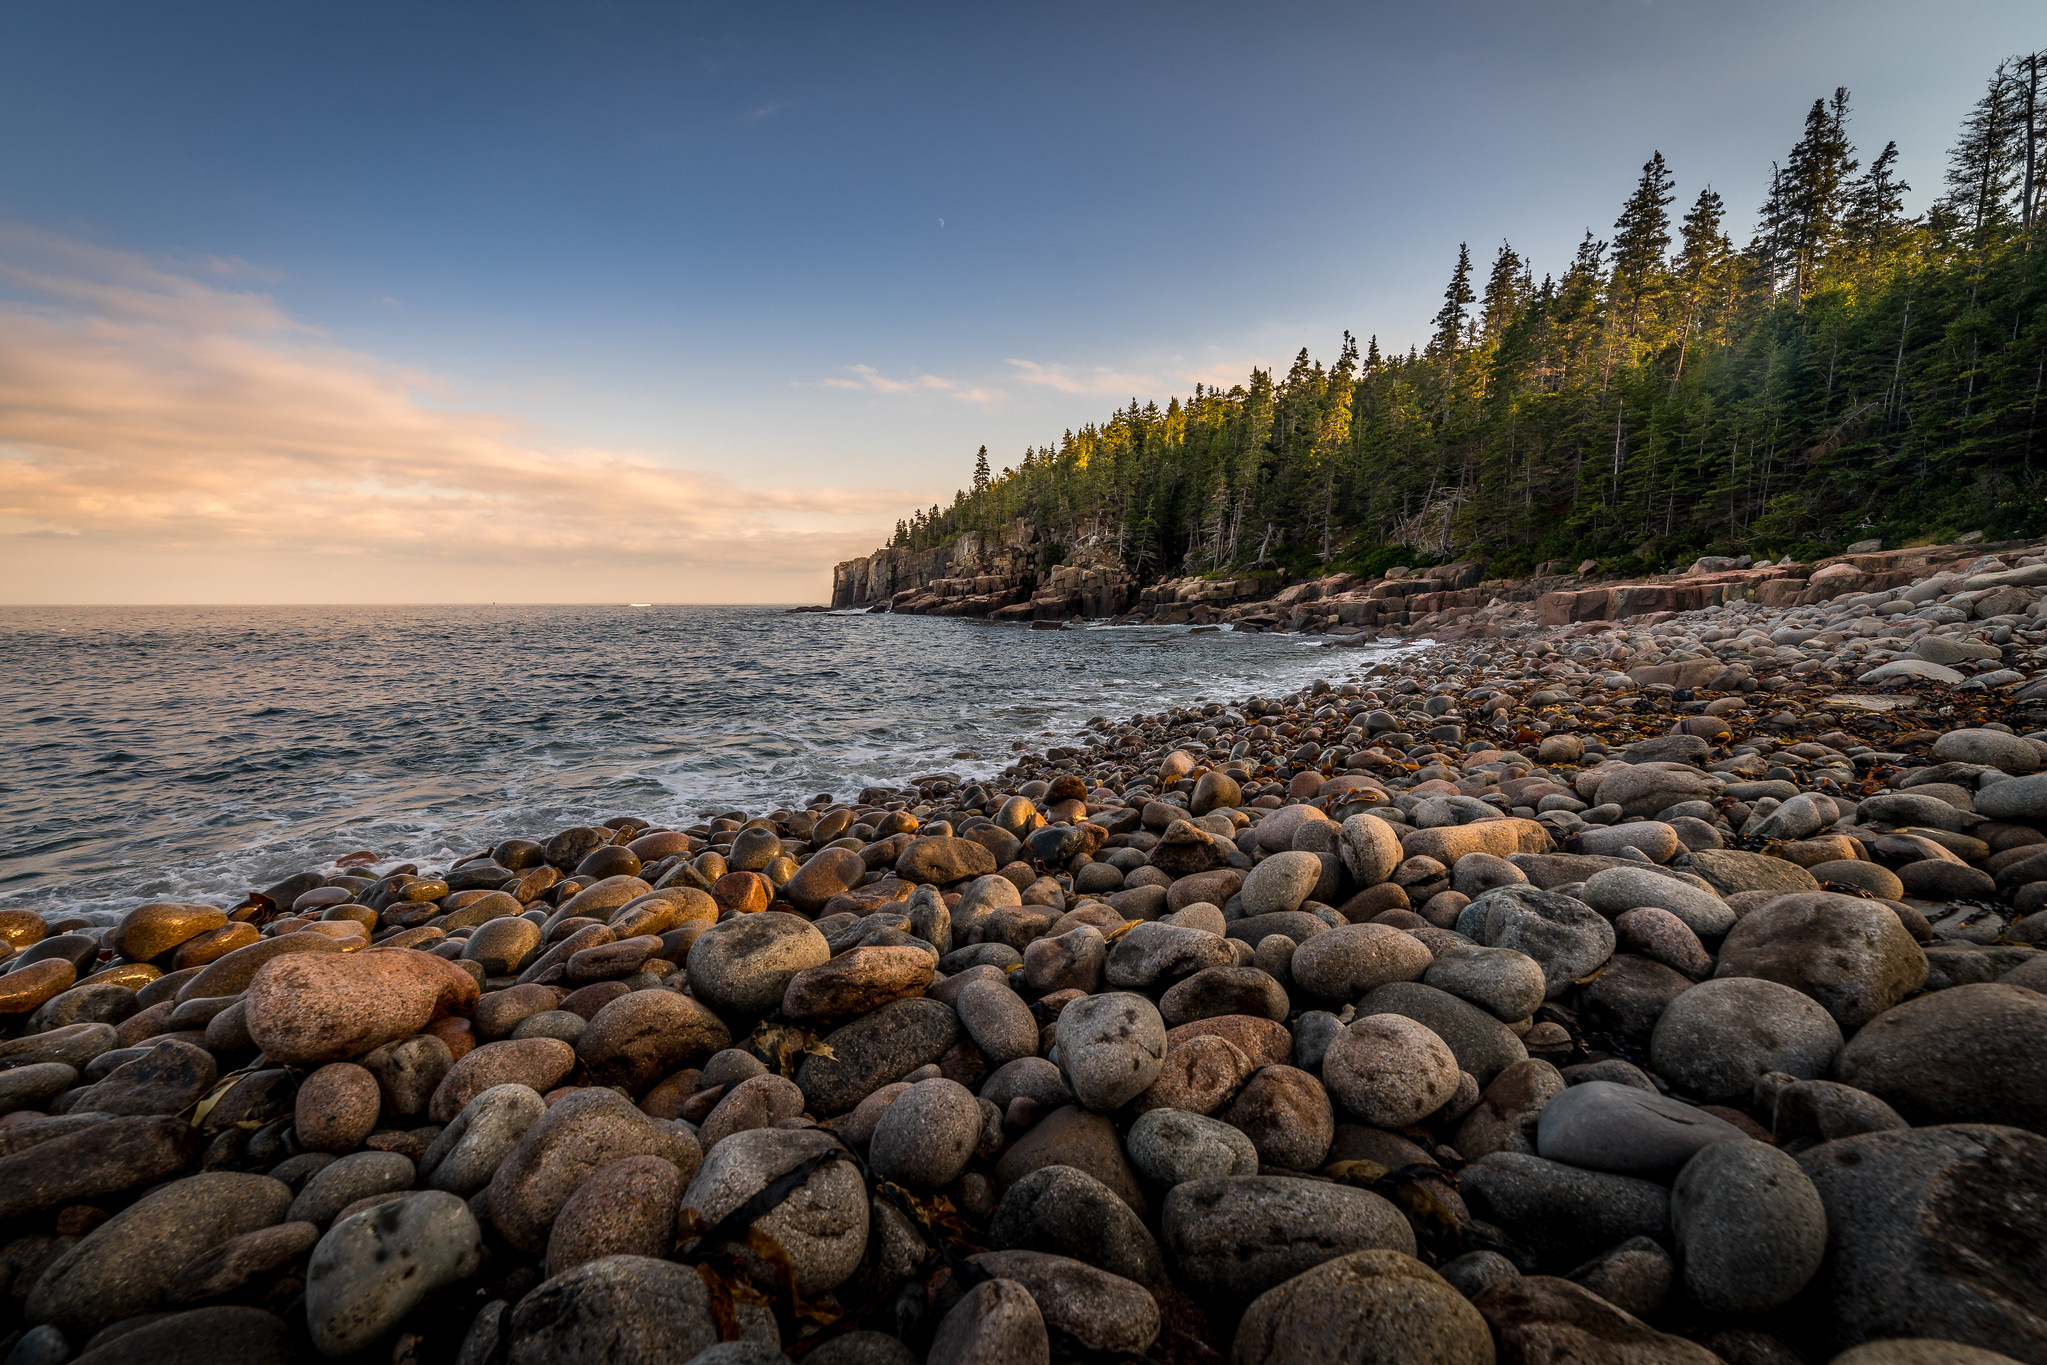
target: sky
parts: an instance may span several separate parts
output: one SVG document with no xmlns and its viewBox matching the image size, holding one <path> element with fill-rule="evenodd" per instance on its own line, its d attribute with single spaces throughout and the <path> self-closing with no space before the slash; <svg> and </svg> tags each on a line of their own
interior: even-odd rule
<svg viewBox="0 0 2047 1365">
<path fill-rule="evenodd" d="M 2047 40 L 2037 0 L 1553 0 L 1549 3 L 1061 5 L 547 3 L 303 5 L 22 0 L 0 16 L 0 602 L 823 601 L 833 563 L 872 551 L 911 507 L 949 501 L 985 443 L 997 468 L 1131 400 L 1160 401 L 1310 352 L 1332 359 L 1345 329 L 1395 349 L 1424 339 L 1461 240 L 1482 264 L 1507 239 L 1542 272 L 1561 269 L 1586 228 L 1604 235 L 1652 150 L 1672 164 L 1681 208 L 1708 182 L 1726 197 L 1739 236 L 1814 98 L 1846 85 L 1865 156 L 1895 137 L 1915 211 L 1938 192 L 1946 148 L 1998 59 Z"/>
</svg>

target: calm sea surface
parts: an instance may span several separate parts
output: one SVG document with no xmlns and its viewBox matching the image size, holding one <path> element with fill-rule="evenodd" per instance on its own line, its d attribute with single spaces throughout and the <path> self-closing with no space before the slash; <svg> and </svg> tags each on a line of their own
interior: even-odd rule
<svg viewBox="0 0 2047 1365">
<path fill-rule="evenodd" d="M 989 774 L 1008 764 L 1012 739 L 1060 743 L 1092 715 L 1124 716 L 1202 697 L 1229 699 L 1353 675 L 1374 651 L 1333 651 L 1299 638 L 1142 627 L 1039 632 L 954 619 L 784 613 L 767 607 L 554 607 L 0 608 L 0 905 L 81 911 L 106 920 L 147 898 L 228 898 L 353 849 L 433 863 L 495 842 L 622 814 L 684 824 L 706 810 L 768 807 L 932 771 Z"/>
</svg>

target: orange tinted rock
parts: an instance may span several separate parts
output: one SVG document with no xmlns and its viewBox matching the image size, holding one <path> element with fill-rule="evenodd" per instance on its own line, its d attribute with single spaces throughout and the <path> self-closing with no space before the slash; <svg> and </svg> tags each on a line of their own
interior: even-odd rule
<svg viewBox="0 0 2047 1365">
<path fill-rule="evenodd" d="M 479 994 L 474 978 L 445 960 L 407 948 L 356 953 L 293 953 L 264 964 L 251 979 L 245 997 L 246 1022 L 251 1038 L 276 1063 L 297 1065 L 349 1058 L 420 1032 L 438 1015 L 472 1008 Z"/>
<path fill-rule="evenodd" d="M 1205 1035 L 1220 1037 L 1235 1045 L 1258 1067 L 1270 1065 L 1291 1065 L 1293 1037 L 1283 1024 L 1265 1018 L 1245 1015 L 1225 1015 L 1188 1022 L 1167 1031 L 1168 1053 L 1185 1045 L 1186 1040 Z"/>
<path fill-rule="evenodd" d="M 255 926 L 245 923 L 233 923 L 196 936 L 179 945 L 173 958 L 172 970 L 179 971 L 208 965 L 236 950 L 259 942 L 262 934 Z"/>
</svg>

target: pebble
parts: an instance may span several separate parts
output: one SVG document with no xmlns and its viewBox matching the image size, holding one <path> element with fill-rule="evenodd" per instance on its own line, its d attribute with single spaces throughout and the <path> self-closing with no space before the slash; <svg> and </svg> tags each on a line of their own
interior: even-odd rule
<svg viewBox="0 0 2047 1365">
<path fill-rule="evenodd" d="M 418 1175 L 428 1187 L 468 1197 L 487 1185 L 500 1164 L 547 1109 L 541 1095 L 526 1085 L 506 1084 L 489 1088 L 472 1098 L 456 1117 L 445 1125 L 418 1162 Z"/>
<path fill-rule="evenodd" d="M 435 1091 L 428 1107 L 431 1121 L 445 1124 L 453 1120 L 472 1100 L 485 1091 L 501 1085 L 516 1084 L 544 1094 L 564 1078 L 577 1063 L 577 1053 L 570 1045 L 554 1038 L 528 1038 L 488 1043 L 471 1051 L 452 1065 Z"/>
<path fill-rule="evenodd" d="M 859 1265 L 868 1240 L 869 1202 L 862 1176 L 830 1134 L 816 1129 L 758 1129 L 735 1135 L 707 1154 L 688 1185 L 680 1206 L 684 1228 L 712 1229 L 779 1178 L 808 1163 L 815 1163 L 802 1184 L 750 1226 L 779 1245 L 786 1255 L 798 1294 L 821 1295 L 845 1281 Z M 776 1275 L 752 1250 L 736 1246 L 733 1253 L 760 1273 L 764 1283 L 775 1283 Z"/>
<path fill-rule="evenodd" d="M 1536 1149 L 1543 1158 L 1586 1169 L 1653 1178 L 1673 1177 L 1697 1152 L 1714 1143 L 1746 1139 L 1741 1129 L 1709 1113 L 1661 1095 L 1614 1082 L 1590 1081 L 1574 1085 L 1550 1099 L 1542 1110 L 1536 1136 Z"/>
<path fill-rule="evenodd" d="M 381 1107 L 381 1094 L 376 1077 L 364 1067 L 348 1063 L 330 1063 L 317 1069 L 300 1084 L 294 1111 L 294 1128 L 300 1143 L 311 1150 L 345 1153 L 360 1145 L 375 1127 Z"/>
<path fill-rule="evenodd" d="M 1395 1129 L 1414 1124 L 1439 1110 L 1457 1091 L 1459 1071 L 1458 1061 L 1443 1040 L 1426 1026 L 1396 1014 L 1373 1014 L 1357 1019 L 1331 1041 L 1322 1060 L 1321 1074 L 1330 1094 L 1352 1115 L 1375 1127 Z"/>
<path fill-rule="evenodd" d="M 354 1058 L 386 1043 L 417 1034 L 438 1014 L 456 1007 L 472 1007 L 479 993 L 476 981 L 443 959 L 411 950 L 380 950 L 373 952 L 295 952 L 269 960 L 251 975 L 244 1000 L 246 1026 L 251 1037 L 272 1061 L 289 1066 Z M 232 959 L 232 954 L 207 970 L 212 972 Z"/>
<path fill-rule="evenodd" d="M 609 1255 L 664 1256 L 674 1247 L 676 1214 L 684 1186 L 680 1170 L 671 1162 L 653 1155 L 619 1159 L 597 1169 L 562 1206 L 550 1233 L 544 1267 L 549 1278 Z"/>
<path fill-rule="evenodd" d="M 917 1082 L 890 1104 L 877 1123 L 869 1143 L 869 1160 L 877 1176 L 913 1188 L 933 1188 L 951 1184 L 964 1170 L 981 1139 L 984 1125 L 981 1109 L 972 1092 L 953 1080 L 937 1078 Z"/>
<path fill-rule="evenodd" d="M 1156 1240 L 1129 1206 L 1113 1191 L 1083 1171 L 1066 1165 L 1040 1167 L 1017 1180 L 1004 1192 L 988 1230 L 989 1244 L 998 1250 L 1025 1249 L 1070 1257 L 1145 1286 L 1165 1286 L 1167 1279 L 1164 1261 Z M 1190 1115 L 1182 1115 L 1227 1131 L 1248 1149 L 1248 1142 L 1228 1126 Z M 1141 1170 L 1147 1169 L 1137 1155 L 1133 1138 L 1131 1156 Z M 1255 1172 L 1256 1156 L 1251 1152 L 1249 1173 Z"/>
<path fill-rule="evenodd" d="M 1767 1313 L 1793 1300 L 1817 1272 L 1827 1247 L 1827 1217 L 1816 1189 L 1795 1159 L 1762 1142 L 1726 1141 L 1704 1146 L 1684 1164 L 1671 1191 L 1671 1220 L 1686 1288 L 1701 1305 L 1715 1312 L 1749 1315 Z"/>
<path fill-rule="evenodd" d="M 1013 1280 L 993 1278 L 980 1282 L 967 1291 L 939 1324 L 927 1357 L 928 1365 L 1049 1365 L 1051 1351 L 1044 1318 L 1028 1288 Z"/>
<path fill-rule="evenodd" d="M 272 1171 L 308 1213 L 349 1227 L 438 1199 L 490 1229 L 490 1273 L 389 1318 L 366 1286 L 363 1356 L 491 1361 L 784 1358 L 770 1315 L 748 1296 L 714 1307 L 700 1276 L 665 1259 L 728 1211 L 803 1167 L 789 1199 L 762 1216 L 807 1292 L 878 1305 L 870 1324 L 920 1342 L 958 1322 L 963 1356 L 1049 1360 L 1051 1348 L 1285 1359 L 1461 1358 L 1455 1318 L 1508 1358 L 1788 1363 L 1875 1336 L 1977 1340 L 2031 1359 L 2043 1267 L 1994 1249 L 2037 1246 L 2038 1013 L 2047 909 L 2047 752 L 2018 693 L 2041 662 L 2022 592 L 2007 623 L 1977 623 L 1961 602 L 1890 616 L 1887 589 L 1797 608 L 1738 603 L 1662 618 L 1535 628 L 1511 592 L 1458 638 L 1286 696 L 1090 723 L 1074 746 L 969 780 L 937 773 L 853 797 L 664 830 L 629 818 L 501 844 L 466 864 L 307 868 L 264 893 L 292 913 L 241 922 L 217 905 L 152 902 L 109 931 L 63 916 L 0 911 L 0 942 L 23 964 L 0 978 L 1 1215 L 20 1230 L 4 1261 L 15 1284 L 113 1225 L 100 1212 L 217 1167 Z M 1297 1179 L 1321 1200 L 1378 1200 L 1347 1181 L 1435 1161 L 1460 1173 L 1398 1184 L 1415 1220 L 1378 1201 L 1385 1239 L 1321 1247 L 1348 1214 L 1245 1237 L 1255 1267 L 1272 1245 L 1315 1254 L 1264 1283 L 1206 1289 L 1172 1244 L 1184 1190 Z M 212 1294 L 279 1307 L 299 1293 L 311 1217 L 168 1256 L 156 1313 Z M 102 1359 L 128 1338 L 219 1353 L 199 1323 L 281 1361 L 291 1349 L 276 1311 L 193 1310 L 54 1344 Z M 1018 1334 L 898 1290 L 933 1258 L 932 1237 L 1000 1272 Z M 1876 682 L 1897 710 L 1861 710 L 1831 693 L 1902 653 L 1976 683 Z M 1421 1272 L 1413 1232 L 1439 1257 L 1466 1211 L 1511 1240 L 1530 1275 L 1478 1252 Z M 918 1358 L 873 1330 L 804 1351 L 830 1365 Z M 723 1274 L 781 1292 L 760 1241 L 706 1249 Z M 939 1212 L 928 1233 L 871 1188 L 846 1148 Z M 1962 550 L 1949 586 L 2008 569 Z M 1796 1309 L 1797 1350 L 1762 1325 Z"/>
<path fill-rule="evenodd" d="M 751 1017 L 764 1014 L 779 1006 L 792 979 L 802 970 L 822 966 L 832 955 L 823 935 L 808 921 L 791 913 L 766 911 L 737 917 L 711 927 L 698 936 L 688 951 L 687 970 L 691 993 L 715 1014 Z"/>
<path fill-rule="evenodd" d="M 2047 994 L 2001 983 L 1962 984 L 1906 1002 L 1874 1020 L 1852 1038 L 1835 1065 L 1835 1079 L 1875 1096 L 1914 1124 L 1991 1123 L 2047 1132 L 2047 1056 L 2037 1044 L 2047 1029 Z"/>
<path fill-rule="evenodd" d="M 1167 1257 L 1192 1292 L 1245 1303 L 1299 1274 L 1335 1257 L 1370 1249 L 1416 1254 L 1413 1228 L 1392 1204 L 1376 1194 L 1350 1186 L 1286 1176 L 1250 1175 L 1200 1178 L 1178 1183 L 1167 1193 L 1160 1216 L 1160 1239 Z"/>
<path fill-rule="evenodd" d="M 1380 924 L 1349 924 L 1312 936 L 1296 948 L 1289 967 L 1294 982 L 1310 996 L 1326 1000 L 1354 1000 L 1385 984 L 1419 980 L 1433 960 L 1429 949 L 1408 933 Z"/>
<path fill-rule="evenodd" d="M 1157 1337 L 1160 1325 L 1159 1307 L 1142 1285 L 1071 1258 L 1031 1250 L 1015 1249 L 989 1252 L 971 1257 L 969 1263 L 999 1280 L 1021 1284 L 1036 1303 L 1047 1327 L 1075 1341 L 1083 1350 L 1107 1354 L 1143 1354 Z"/>
<path fill-rule="evenodd" d="M 1825 1075 L 1843 1046 L 1840 1026 L 1819 1002 L 1791 987 L 1760 978 L 1724 977 L 1696 985 L 1673 1000 L 1657 1023 L 1649 1043 L 1654 1069 L 1682 1090 L 1712 1104 L 1747 1098 L 1761 1076 L 1776 1071 L 1807 1080 Z"/>
<path fill-rule="evenodd" d="M 399 1153 L 373 1150 L 357 1152 L 331 1163 L 312 1177 L 289 1205 L 288 1219 L 326 1226 L 347 1206 L 370 1196 L 410 1190 L 416 1179 L 416 1163 Z"/>
<path fill-rule="evenodd" d="M 1127 991 L 1087 996 L 1068 1005 L 1059 1018 L 1059 1064 L 1071 1093 L 1086 1107 L 1102 1111 L 1115 1110 L 1142 1093 L 1160 1075 L 1167 1044 L 1165 1025 L 1156 1006 L 1145 997 Z"/>
<path fill-rule="evenodd" d="M 314 1345 L 327 1356 L 347 1355 L 377 1340 L 431 1294 L 474 1273 L 483 1262 L 482 1231 L 468 1207 L 457 1195 L 423 1190 L 339 1221 L 315 1247 L 306 1272 L 306 1327 Z"/>
<path fill-rule="evenodd" d="M 1784 895 L 1749 913 L 1728 935 L 1721 948 L 1718 971 L 1721 976 L 1753 977 L 1782 983 L 1819 1002 L 1836 1019 L 1845 1034 L 1855 1032 L 1923 986 L 1927 978 L 1927 958 L 1895 913 L 1878 902 L 1825 892 Z"/>
<path fill-rule="evenodd" d="M 686 1176 L 694 1174 L 703 1158 L 695 1138 L 685 1131 L 648 1117 L 619 1093 L 598 1087 L 577 1090 L 558 1101 L 530 1126 L 496 1168 L 487 1190 L 488 1217 L 495 1230 L 511 1245 L 536 1257 L 544 1251 L 549 1230 L 563 1205 L 587 1176 L 614 1160 L 636 1156 L 658 1156 L 671 1162 Z"/>
<path fill-rule="evenodd" d="M 1410 1255 L 1394 1249 L 1361 1250 L 1329 1259 L 1265 1291 L 1245 1311 L 1234 1340 L 1233 1359 L 1243 1365 L 1329 1365 L 1365 1361 L 1427 1361 L 1434 1365 L 1490 1365 L 1496 1358 L 1486 1319 L 1449 1282 Z"/>
</svg>

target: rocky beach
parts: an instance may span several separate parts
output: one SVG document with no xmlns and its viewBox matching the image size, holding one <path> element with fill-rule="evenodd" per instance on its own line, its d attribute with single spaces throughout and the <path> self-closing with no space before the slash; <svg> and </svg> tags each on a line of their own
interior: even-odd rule
<svg viewBox="0 0 2047 1365">
<path fill-rule="evenodd" d="M 2047 545 L 1963 543 L 1794 565 L 1707 561 L 1640 583 L 1555 570 L 1508 584 L 1467 565 L 1293 583 L 1128 585 L 1076 572 L 1038 584 L 930 576 L 873 598 L 873 566 L 839 580 L 847 602 L 1056 621 L 1087 614 L 1416 645 L 1391 656 L 1332 649 L 1312 686 L 1095 720 L 999 770 L 937 771 L 662 828 L 629 813 L 574 828 L 505 829 L 494 845 L 433 863 L 366 848 L 257 889 L 138 905 L 113 926 L 54 908 L 0 910 L 0 1351 L 7 1365 L 288 1362 L 937 1364 L 1058 1361 L 1974 1365 L 2047 1360 Z"/>
</svg>

